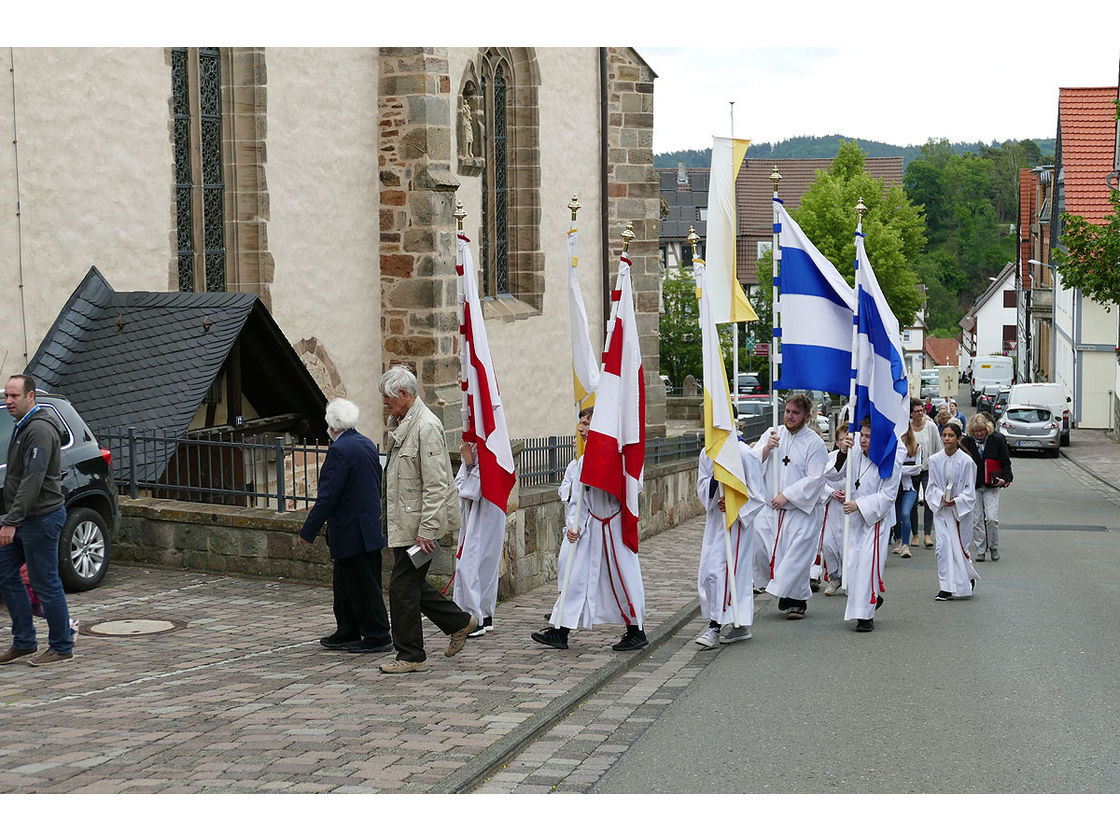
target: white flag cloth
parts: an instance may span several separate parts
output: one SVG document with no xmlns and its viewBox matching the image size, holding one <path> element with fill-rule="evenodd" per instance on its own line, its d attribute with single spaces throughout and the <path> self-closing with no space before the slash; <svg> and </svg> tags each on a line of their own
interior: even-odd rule
<svg viewBox="0 0 1120 840">
<path fill-rule="evenodd" d="M 849 395 L 852 364 L 852 326 L 856 303 L 855 292 L 840 273 L 806 236 L 779 200 L 775 204 L 780 235 L 780 275 L 779 284 L 781 356 L 780 376 L 774 387 L 818 390 L 838 394 Z"/>
<path fill-rule="evenodd" d="M 510 492 L 516 479 L 511 446 L 497 381 L 488 344 L 473 261 L 467 237 L 458 234 L 459 311 L 461 340 L 461 387 L 465 392 L 463 441 L 476 444 L 481 485 L 481 496 L 505 512 Z"/>
<path fill-rule="evenodd" d="M 882 478 L 889 476 L 893 470 L 897 446 L 909 423 L 909 392 L 898 321 L 887 303 L 867 257 L 864 245 L 864 236 L 861 232 L 856 235 L 856 275 L 858 295 L 858 334 L 855 355 L 856 381 L 856 406 L 851 428 L 857 430 L 864 417 L 871 417 L 869 458 L 876 465 Z"/>
<path fill-rule="evenodd" d="M 582 406 L 585 400 L 593 394 L 598 383 L 600 373 L 598 364 L 592 348 L 589 327 L 581 289 L 578 280 L 577 230 L 573 228 L 568 233 L 569 271 L 568 275 L 569 315 L 572 343 L 574 401 L 577 406 Z"/>
<path fill-rule="evenodd" d="M 705 259 L 708 284 L 705 293 L 711 295 L 710 305 L 716 323 L 740 322 L 757 320 L 757 316 L 750 304 L 737 277 L 736 264 L 737 221 L 736 204 L 736 180 L 750 141 L 714 136 L 709 179 L 707 229 Z"/>
<path fill-rule="evenodd" d="M 617 302 L 614 319 L 608 330 L 608 344 L 603 353 L 603 370 L 595 394 L 595 406 L 584 455 L 581 476 L 582 483 L 601 489 L 618 499 L 621 506 L 622 540 L 633 552 L 638 553 L 638 531 L 639 495 L 642 489 L 645 446 L 645 402 L 643 372 L 630 275 L 630 260 L 624 257 L 620 260 L 617 283 L 612 298 Z"/>
<path fill-rule="evenodd" d="M 726 528 L 730 528 L 737 518 L 748 497 L 745 474 L 739 449 L 738 432 L 731 406 L 730 393 L 716 323 L 712 312 L 704 261 L 694 260 L 694 273 L 700 298 L 699 302 L 703 366 L 703 400 L 706 454 L 713 464 L 714 477 L 724 487 Z"/>
</svg>

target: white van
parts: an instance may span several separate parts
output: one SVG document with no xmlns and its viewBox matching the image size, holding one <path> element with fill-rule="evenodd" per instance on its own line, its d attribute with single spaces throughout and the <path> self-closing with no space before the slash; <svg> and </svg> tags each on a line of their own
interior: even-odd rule
<svg viewBox="0 0 1120 840">
<path fill-rule="evenodd" d="M 1008 400 L 1008 405 L 1013 405 L 1046 408 L 1050 411 L 1053 418 L 1062 418 L 1060 446 L 1069 446 L 1070 438 L 1072 397 L 1067 387 L 1061 383 L 1022 383 L 1012 386 Z"/>
<path fill-rule="evenodd" d="M 1012 383 L 1014 370 L 1012 357 L 991 355 L 974 357 L 972 365 L 971 396 L 971 404 L 975 407 L 979 395 L 983 390 L 985 386 L 996 385 L 1001 389 L 1010 388 Z"/>
</svg>

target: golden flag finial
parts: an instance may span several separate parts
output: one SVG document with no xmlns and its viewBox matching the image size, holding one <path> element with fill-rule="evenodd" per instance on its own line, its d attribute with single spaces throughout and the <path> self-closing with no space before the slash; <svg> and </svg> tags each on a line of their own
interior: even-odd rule
<svg viewBox="0 0 1120 840">
<path fill-rule="evenodd" d="M 779 172 L 776 164 L 774 164 L 772 172 L 769 177 L 773 187 L 773 191 L 776 193 L 782 178 Z"/>
<path fill-rule="evenodd" d="M 860 198 L 855 208 L 856 211 L 861 220 L 863 216 L 868 210 L 861 197 Z"/>
<path fill-rule="evenodd" d="M 636 236 L 633 230 L 633 222 L 628 222 L 622 236 L 624 242 L 623 253 L 627 254 L 631 240 Z"/>
<path fill-rule="evenodd" d="M 463 231 L 463 222 L 468 214 L 467 214 L 461 201 L 457 199 L 455 211 L 453 214 L 457 221 L 457 228 L 460 233 Z"/>
<path fill-rule="evenodd" d="M 695 258 L 697 251 L 697 245 L 701 238 L 696 233 L 693 226 L 690 225 L 689 233 L 685 240 L 691 248 L 692 256 Z"/>
<path fill-rule="evenodd" d="M 567 205 L 571 212 L 571 219 L 573 223 L 576 221 L 577 213 L 581 206 L 579 202 L 577 194 L 573 194 L 570 203 Z"/>
</svg>

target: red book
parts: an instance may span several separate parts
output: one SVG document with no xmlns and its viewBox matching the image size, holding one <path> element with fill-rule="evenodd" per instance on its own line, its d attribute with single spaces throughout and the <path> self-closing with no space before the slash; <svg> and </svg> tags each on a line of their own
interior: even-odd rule
<svg viewBox="0 0 1120 840">
<path fill-rule="evenodd" d="M 985 486 L 993 486 L 995 478 L 1001 478 L 1001 465 L 999 461 L 995 459 L 986 458 L 984 461 L 984 482 Z"/>
</svg>

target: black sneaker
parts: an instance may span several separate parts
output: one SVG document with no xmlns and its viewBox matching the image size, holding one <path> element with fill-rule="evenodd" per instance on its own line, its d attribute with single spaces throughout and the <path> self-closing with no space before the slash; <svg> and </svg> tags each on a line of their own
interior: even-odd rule
<svg viewBox="0 0 1120 840">
<path fill-rule="evenodd" d="M 611 647 L 616 651 L 629 651 L 643 648 L 648 645 L 648 639 L 643 631 L 632 625 L 628 625 L 626 632 L 620 641 Z"/>
<path fill-rule="evenodd" d="M 873 619 L 857 619 L 856 632 L 872 632 L 874 629 L 874 623 Z"/>
<path fill-rule="evenodd" d="M 557 649 L 568 649 L 569 646 L 567 640 L 568 633 L 566 629 L 549 627 L 537 632 L 531 633 L 531 639 L 543 645 Z"/>
<path fill-rule="evenodd" d="M 363 654 L 372 653 L 382 653 L 394 651 L 394 647 L 391 642 L 387 643 L 377 644 L 363 639 L 363 640 L 352 642 L 344 648 L 351 653 Z"/>
<path fill-rule="evenodd" d="M 790 608 L 795 603 L 793 599 L 788 598 L 784 597 L 780 597 L 778 601 L 777 608 L 780 611 L 784 611 Z"/>
<path fill-rule="evenodd" d="M 952 594 L 947 591 L 942 590 L 937 593 L 934 600 L 937 601 L 947 601 L 952 599 Z"/>
<path fill-rule="evenodd" d="M 876 602 L 876 610 L 882 607 L 885 602 L 885 598 L 881 595 L 878 595 Z"/>
<path fill-rule="evenodd" d="M 787 620 L 799 620 L 805 618 L 807 607 L 801 605 L 795 601 L 793 606 L 792 606 L 787 610 L 786 615 Z"/>
<path fill-rule="evenodd" d="M 329 650 L 346 650 L 352 644 L 359 642 L 361 639 L 349 639 L 339 638 L 336 633 L 319 639 L 321 646 Z"/>
</svg>

